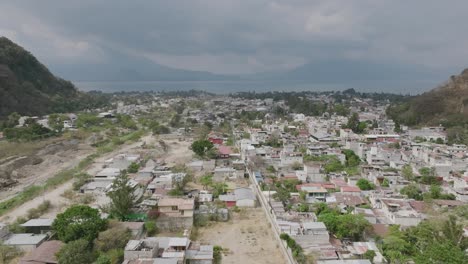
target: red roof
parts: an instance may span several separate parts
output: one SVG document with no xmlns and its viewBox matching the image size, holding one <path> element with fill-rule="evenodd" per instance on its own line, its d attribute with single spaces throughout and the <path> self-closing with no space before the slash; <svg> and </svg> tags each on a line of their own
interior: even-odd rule
<svg viewBox="0 0 468 264">
<path fill-rule="evenodd" d="M 361 191 L 358 187 L 350 186 L 344 186 L 342 187 L 341 188 L 341 192 L 361 192 Z"/>
<path fill-rule="evenodd" d="M 232 149 L 228 146 L 226 146 L 222 145 L 218 147 L 218 150 L 221 155 L 228 155 L 232 154 Z"/>
</svg>

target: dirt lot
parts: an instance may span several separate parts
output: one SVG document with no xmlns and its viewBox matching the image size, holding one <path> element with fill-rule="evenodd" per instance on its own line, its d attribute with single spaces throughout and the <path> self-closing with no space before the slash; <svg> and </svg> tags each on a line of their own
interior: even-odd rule
<svg viewBox="0 0 468 264">
<path fill-rule="evenodd" d="M 13 185 L 2 189 L 0 193 L 0 201 L 7 199 L 31 185 L 39 185 L 46 181 L 47 179 L 61 171 L 73 168 L 83 159 L 94 152 L 93 148 L 86 144 L 79 143 L 78 141 L 68 140 L 57 141 L 57 140 L 41 147 L 33 152 L 29 152 L 27 157 L 22 157 L 18 156 L 16 164 L 9 168 L 7 163 L 0 166 L 4 169 L 11 172 L 15 181 L 18 181 Z M 30 161 L 33 159 L 39 162 Z"/>
<path fill-rule="evenodd" d="M 203 243 L 208 243 L 221 246 L 228 252 L 223 255 L 222 264 L 238 263 L 247 264 L 269 264 L 286 263 L 284 258 L 279 249 L 265 215 L 261 208 L 253 209 L 242 209 L 240 213 L 234 213 L 231 217 L 232 219 L 228 222 L 219 222 L 200 229 L 199 241 Z"/>
<path fill-rule="evenodd" d="M 169 164 L 183 164 L 192 158 L 192 153 L 188 148 L 191 142 L 187 141 L 180 141 L 177 139 L 170 139 L 165 141 L 169 147 L 168 152 L 164 154 L 158 143 L 159 139 L 149 135 L 144 137 L 139 141 L 135 143 L 123 145 L 119 148 L 96 159 L 94 163 L 86 170 L 88 174 L 93 175 L 102 169 L 105 161 L 120 153 L 151 153 L 155 154 L 155 158 L 159 158 L 163 159 Z M 12 222 L 18 217 L 26 215 L 29 209 L 35 208 L 45 200 L 50 201 L 52 205 L 51 209 L 42 217 L 53 217 L 64 210 L 73 203 L 62 195 L 64 192 L 71 189 L 73 181 L 70 181 L 52 190 L 10 211 L 0 218 L 1 221 L 8 222 Z M 39 184 L 63 169 L 68 169 L 73 167 L 89 154 L 88 151 L 82 151 L 80 155 L 73 157 L 60 157 L 61 152 L 56 155 L 63 160 L 60 166 L 51 164 L 52 161 L 42 162 L 49 164 L 49 167 L 37 167 L 34 173 L 35 177 L 32 179 L 28 177 L 29 181 L 14 187 L 19 191 L 25 186 L 25 183 L 30 182 L 35 184 Z M 107 197 L 102 197 L 90 205 L 95 206 L 101 206 L 108 201 Z M 142 145 L 144 141 L 146 145 L 154 145 L 155 149 L 143 149 Z"/>
</svg>

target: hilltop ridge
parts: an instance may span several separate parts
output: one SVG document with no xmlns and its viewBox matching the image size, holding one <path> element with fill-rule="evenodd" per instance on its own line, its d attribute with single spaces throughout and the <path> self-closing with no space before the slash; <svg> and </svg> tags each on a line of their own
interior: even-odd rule
<svg viewBox="0 0 468 264">
<path fill-rule="evenodd" d="M 395 120 L 403 124 L 412 126 L 417 125 L 443 125 L 447 127 L 451 127 L 468 123 L 468 68 L 462 71 L 461 74 L 451 76 L 446 82 L 435 88 L 425 93 L 410 98 L 405 102 L 393 105 L 388 108 L 387 114 Z"/>
<path fill-rule="evenodd" d="M 5 37 L 0 37 L 0 119 L 4 118 L 13 112 L 17 112 L 22 115 L 39 115 L 54 112 L 64 112 L 71 111 L 91 102 L 85 102 L 81 99 L 88 98 L 88 96 L 78 91 L 72 83 L 55 76 L 29 52 Z"/>
</svg>

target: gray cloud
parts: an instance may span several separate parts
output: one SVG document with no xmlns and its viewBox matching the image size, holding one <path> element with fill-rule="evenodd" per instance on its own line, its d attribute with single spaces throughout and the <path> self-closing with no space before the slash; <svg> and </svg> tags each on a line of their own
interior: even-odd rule
<svg viewBox="0 0 468 264">
<path fill-rule="evenodd" d="M 413 1 L 393 0 L 232 0 L 122 1 L 118 0 L 106 1 L 85 0 L 77 1 L 29 1 L 0 2 L 0 34 L 11 38 L 30 50 L 48 64 L 71 64 L 81 62 L 96 63 L 108 60 L 110 55 L 109 49 L 118 49 L 134 56 L 141 56 L 168 66 L 196 70 L 204 70 L 221 73 L 245 73 L 289 69 L 310 61 L 330 59 L 354 59 L 372 62 L 419 65 L 440 69 L 456 69 L 464 67 L 468 58 L 468 39 L 465 20 L 468 1 L 456 0 L 448 2 L 436 0 Z"/>
</svg>

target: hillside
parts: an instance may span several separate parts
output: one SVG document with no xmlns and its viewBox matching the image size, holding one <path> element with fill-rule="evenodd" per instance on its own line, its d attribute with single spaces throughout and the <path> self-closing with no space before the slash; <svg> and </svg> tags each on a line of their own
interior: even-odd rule
<svg viewBox="0 0 468 264">
<path fill-rule="evenodd" d="M 459 75 L 451 76 L 450 79 L 440 86 L 428 92 L 410 98 L 405 102 L 388 107 L 387 113 L 389 116 L 403 124 L 412 125 L 437 125 L 441 124 L 447 127 L 460 126 L 468 123 L 468 69 L 466 69 Z"/>
<path fill-rule="evenodd" d="M 72 83 L 56 77 L 30 53 L 8 39 L 4 37 L 0 37 L 0 119 L 4 118 L 13 112 L 17 112 L 22 115 L 39 115 L 51 112 L 67 112 L 79 108 L 83 103 L 82 99 L 86 99 L 88 96 L 79 92 Z"/>
</svg>

